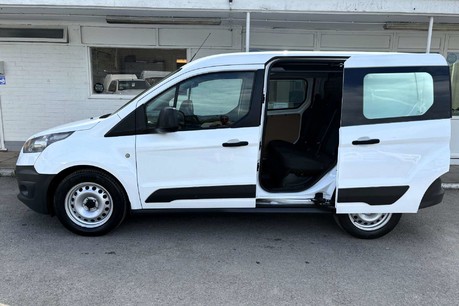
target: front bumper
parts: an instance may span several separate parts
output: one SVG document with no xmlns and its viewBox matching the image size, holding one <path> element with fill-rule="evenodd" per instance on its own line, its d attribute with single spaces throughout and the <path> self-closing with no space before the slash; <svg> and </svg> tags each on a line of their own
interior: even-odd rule
<svg viewBox="0 0 459 306">
<path fill-rule="evenodd" d="M 45 214 L 49 214 L 50 212 L 48 208 L 48 202 L 47 198 L 49 186 L 51 182 L 55 175 L 38 174 L 33 166 L 16 166 L 16 176 L 18 183 L 19 190 L 18 199 L 28 206 L 30 208 L 35 211 L 39 213 Z"/>
</svg>

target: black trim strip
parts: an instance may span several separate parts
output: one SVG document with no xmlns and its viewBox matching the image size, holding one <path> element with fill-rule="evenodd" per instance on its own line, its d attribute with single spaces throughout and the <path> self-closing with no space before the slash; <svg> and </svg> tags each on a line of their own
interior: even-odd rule
<svg viewBox="0 0 459 306">
<path fill-rule="evenodd" d="M 160 189 L 154 192 L 147 198 L 146 203 L 156 203 L 171 202 L 177 200 L 211 199 L 232 198 L 255 198 L 256 192 L 256 185 L 232 185 L 228 186 L 216 186 L 196 187 L 180 188 Z"/>
<path fill-rule="evenodd" d="M 402 197 L 406 192 L 409 188 L 409 186 L 389 186 L 387 187 L 377 187 L 355 188 L 338 189 L 338 203 L 342 203 L 361 202 L 366 203 L 370 205 L 390 205 L 394 203 Z"/>
<path fill-rule="evenodd" d="M 134 214 L 168 214 L 191 213 L 197 213 L 201 214 L 208 213 L 243 213 L 268 214 L 272 213 L 274 214 L 283 213 L 287 214 L 310 213 L 333 213 L 333 211 L 329 211 L 317 208 L 318 207 L 303 207 L 299 208 L 287 207 L 265 208 L 260 208 L 202 208 L 180 209 L 175 208 L 165 209 L 150 209 L 132 210 L 131 213 Z"/>
</svg>

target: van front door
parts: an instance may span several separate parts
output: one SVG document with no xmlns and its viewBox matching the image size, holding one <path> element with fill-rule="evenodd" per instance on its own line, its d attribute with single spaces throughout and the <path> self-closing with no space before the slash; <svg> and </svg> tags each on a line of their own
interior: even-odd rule
<svg viewBox="0 0 459 306">
<path fill-rule="evenodd" d="M 256 175 L 260 138 L 260 121 L 262 94 L 263 70 L 257 71 L 239 71 L 208 73 L 190 78 L 170 88 L 144 105 L 148 127 L 151 133 L 136 136 L 138 185 L 143 208 L 159 209 L 180 208 L 255 208 Z M 167 105 L 178 109 L 180 126 L 178 131 L 164 133 L 154 132 L 160 111 Z"/>
<path fill-rule="evenodd" d="M 401 55 L 364 55 L 352 56 L 344 64 L 344 75 L 342 113 L 339 139 L 336 208 L 337 213 L 403 213 L 416 212 L 426 191 L 443 174 L 449 170 L 449 154 L 451 106 L 450 97 L 449 70 L 442 55 L 427 55 L 399 54 Z"/>
</svg>

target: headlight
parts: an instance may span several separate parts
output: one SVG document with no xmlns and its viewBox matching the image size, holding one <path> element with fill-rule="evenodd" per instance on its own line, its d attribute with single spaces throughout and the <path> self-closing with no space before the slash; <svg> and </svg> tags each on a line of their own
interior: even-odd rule
<svg viewBox="0 0 459 306">
<path fill-rule="evenodd" d="M 63 133 L 58 133 L 46 135 L 30 139 L 24 144 L 23 149 L 23 153 L 34 153 L 41 152 L 46 148 L 53 143 L 64 139 L 70 136 L 73 132 L 67 132 Z"/>
</svg>

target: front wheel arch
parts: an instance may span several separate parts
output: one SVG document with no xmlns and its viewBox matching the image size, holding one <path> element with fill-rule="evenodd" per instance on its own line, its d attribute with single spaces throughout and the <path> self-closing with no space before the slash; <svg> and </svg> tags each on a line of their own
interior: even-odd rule
<svg viewBox="0 0 459 306">
<path fill-rule="evenodd" d="M 129 202 L 121 184 L 111 176 L 101 171 L 90 169 L 85 169 L 72 172 L 61 181 L 58 186 L 54 195 L 54 207 L 56 215 L 64 226 L 69 230 L 77 234 L 87 236 L 97 236 L 106 234 L 120 225 L 125 218 L 129 210 Z"/>
<path fill-rule="evenodd" d="M 48 188 L 47 194 L 46 196 L 48 212 L 51 216 L 55 216 L 54 205 L 54 196 L 58 186 L 63 179 L 69 175 L 75 172 L 83 170 L 93 170 L 98 171 L 105 174 L 105 175 L 109 176 L 119 184 L 122 189 L 127 200 L 128 214 L 130 213 L 131 205 L 129 198 L 124 186 L 121 183 L 119 179 L 109 172 L 101 168 L 93 166 L 82 165 L 80 166 L 75 166 L 67 168 L 58 173 L 52 180 Z"/>
</svg>

